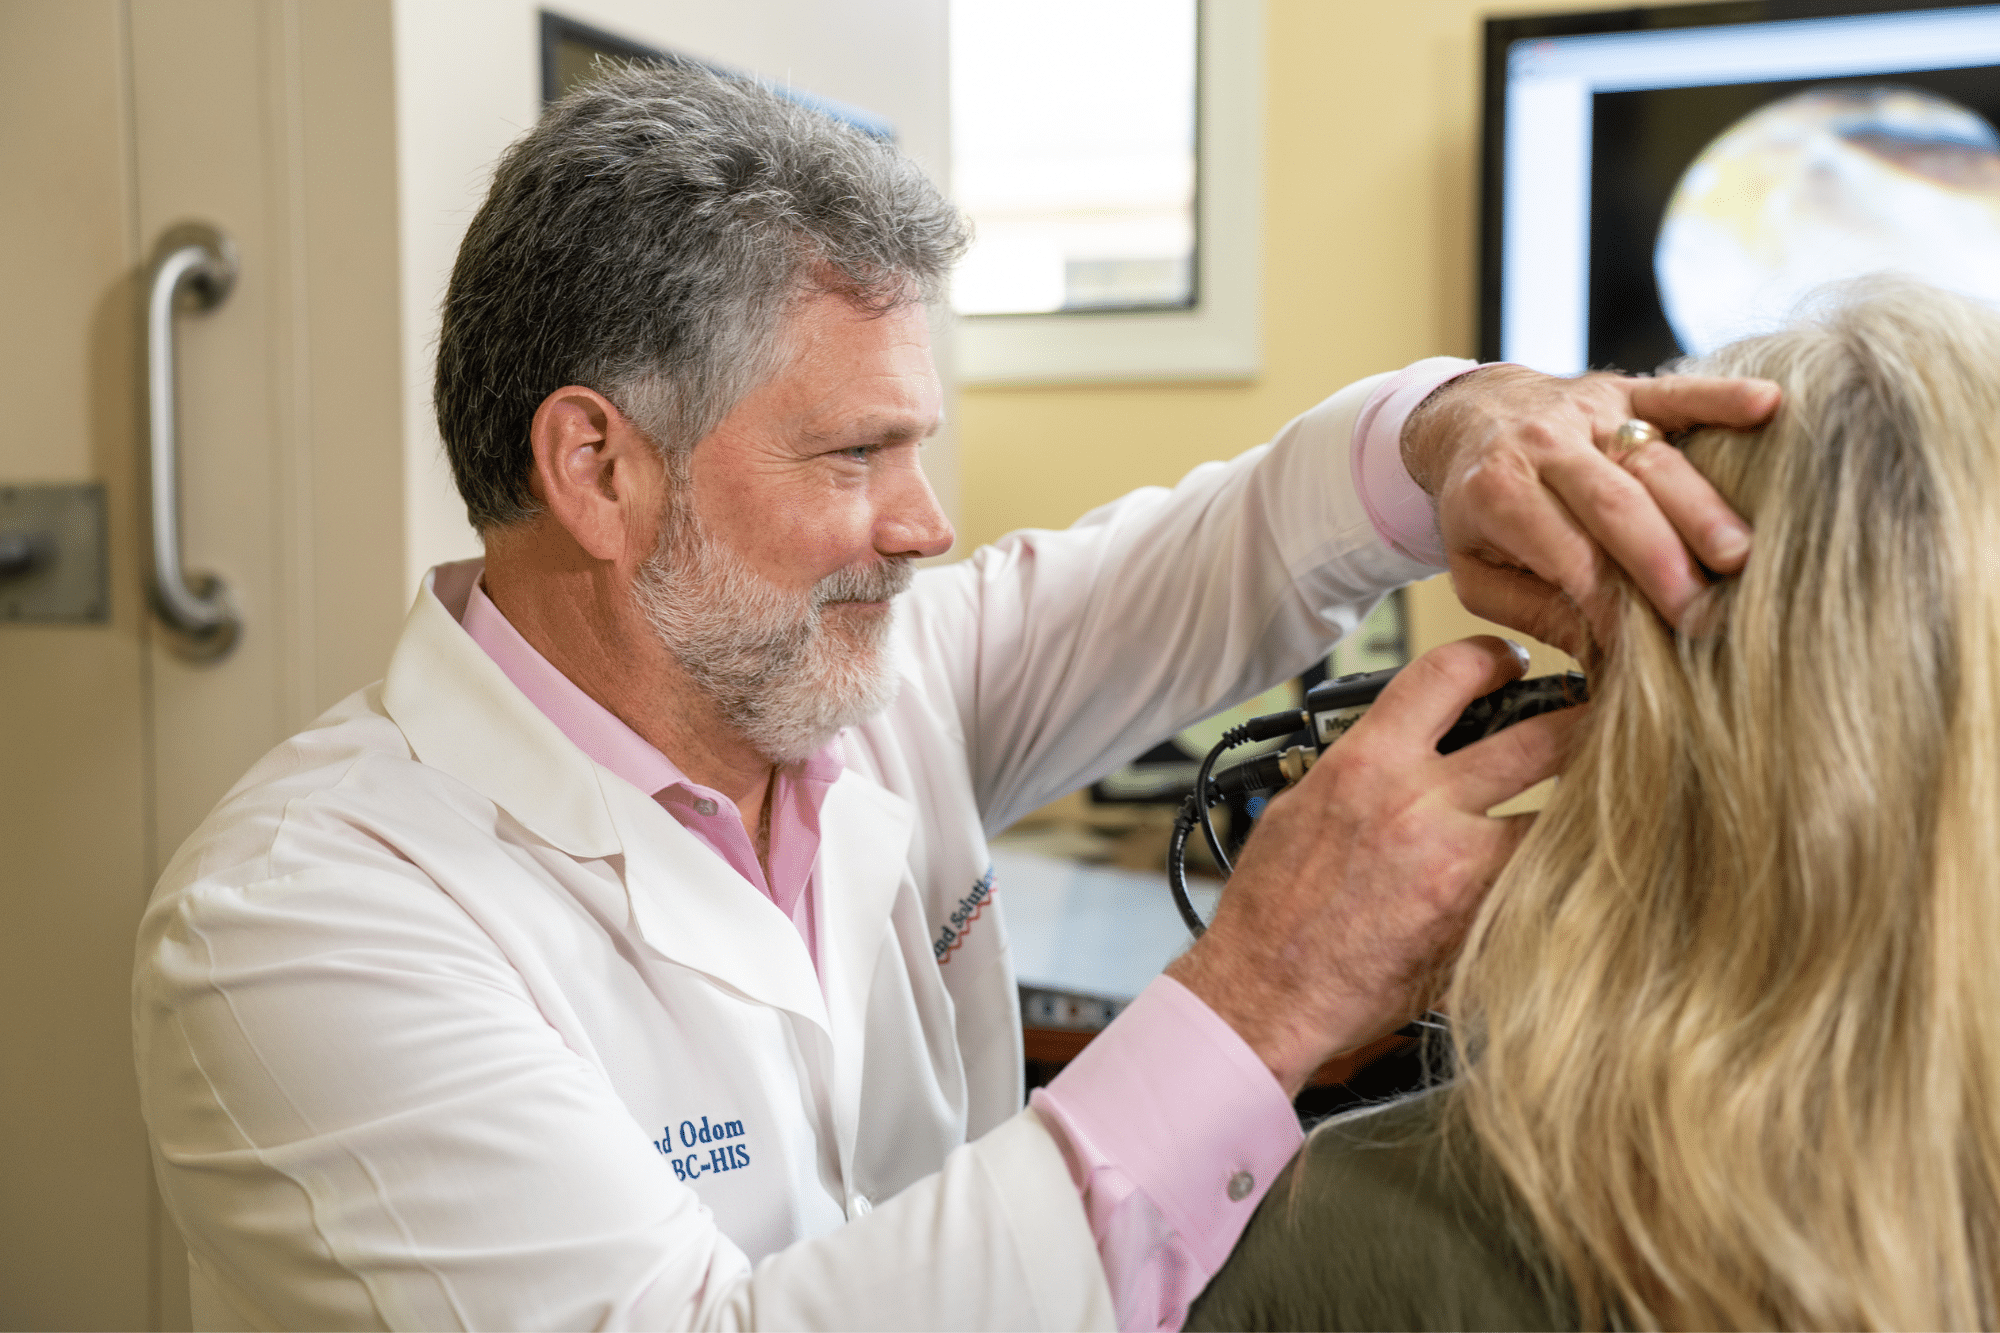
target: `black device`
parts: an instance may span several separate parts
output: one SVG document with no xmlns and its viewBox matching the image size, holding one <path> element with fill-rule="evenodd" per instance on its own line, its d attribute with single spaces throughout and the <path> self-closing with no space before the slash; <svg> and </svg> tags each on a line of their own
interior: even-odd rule
<svg viewBox="0 0 2000 1333">
<path fill-rule="evenodd" d="M 1260 716 L 1228 731 L 1204 759 L 1192 793 L 1181 806 L 1169 844 L 1167 870 L 1175 904 L 1191 933 L 1198 937 L 1206 930 L 1186 891 L 1185 853 L 1187 840 L 1197 825 L 1225 879 L 1233 867 L 1209 816 L 1211 808 L 1232 796 L 1279 789 L 1302 778 L 1322 752 L 1356 723 L 1399 671 L 1401 667 L 1327 680 L 1308 691 L 1304 707 Z M 1588 701 L 1584 676 L 1574 672 L 1511 682 L 1471 703 L 1437 743 L 1438 753 L 1450 753 L 1520 721 Z M 1274 753 L 1258 756 L 1211 776 L 1221 754 L 1242 744 L 1293 736 L 1295 743 Z"/>
<path fill-rule="evenodd" d="M 1218 737 L 1231 726 L 1295 700 L 1302 702 L 1308 691 L 1332 677 L 1357 674 L 1405 664 L 1410 660 L 1408 625 L 1407 589 L 1397 589 L 1385 596 L 1349 635 L 1325 658 L 1311 664 L 1291 684 L 1295 691 L 1289 699 L 1266 698 L 1262 703 L 1248 702 L 1171 737 L 1089 787 L 1091 805 L 1114 807 L 1153 806 L 1171 814 L 1180 807 L 1191 790 L 1202 759 Z M 1239 813 L 1236 803 L 1230 805 L 1232 814 Z"/>
</svg>

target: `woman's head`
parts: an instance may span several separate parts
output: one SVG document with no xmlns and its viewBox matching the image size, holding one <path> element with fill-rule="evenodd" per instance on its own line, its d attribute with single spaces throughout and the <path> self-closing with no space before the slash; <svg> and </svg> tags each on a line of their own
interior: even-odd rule
<svg viewBox="0 0 2000 1333">
<path fill-rule="evenodd" d="M 1783 332 L 1726 348 L 1689 369 L 1773 378 L 1786 390 L 1780 414 L 1759 434 L 1703 433 L 1686 451 L 1755 526 L 1755 547 L 1742 575 L 1717 583 L 1676 635 L 1636 595 L 1593 675 L 1594 714 L 1574 764 L 1475 926 L 1452 987 L 1468 1068 L 1457 1099 L 1579 1288 L 1589 1318 L 1614 1310 L 1641 1324 L 1828 1326 L 1994 1324 L 2000 1252 L 2000 814 L 2000 315 L 1917 285 L 1878 283 L 1837 292 L 1822 313 Z"/>
</svg>

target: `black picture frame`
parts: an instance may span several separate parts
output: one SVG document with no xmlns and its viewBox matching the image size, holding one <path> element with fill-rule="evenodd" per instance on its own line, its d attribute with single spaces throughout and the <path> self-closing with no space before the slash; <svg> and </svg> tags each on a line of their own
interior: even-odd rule
<svg viewBox="0 0 2000 1333">
<path fill-rule="evenodd" d="M 544 10 L 539 13 L 541 84 L 541 97 L 544 107 L 558 100 L 573 86 L 573 81 L 565 77 L 566 55 L 571 53 L 586 54 L 591 58 L 605 58 L 666 66 L 678 66 L 696 62 L 659 48 L 636 42 L 552 11 Z"/>
<path fill-rule="evenodd" d="M 731 77 L 743 77 L 742 71 L 623 37 L 550 10 L 539 11 L 539 40 L 541 97 L 544 108 L 561 98 L 579 82 L 590 63 L 600 58 L 673 67 L 693 66 Z M 891 122 L 856 107 L 791 88 L 772 85 L 778 95 L 867 134 L 893 143 L 898 136 Z"/>
</svg>

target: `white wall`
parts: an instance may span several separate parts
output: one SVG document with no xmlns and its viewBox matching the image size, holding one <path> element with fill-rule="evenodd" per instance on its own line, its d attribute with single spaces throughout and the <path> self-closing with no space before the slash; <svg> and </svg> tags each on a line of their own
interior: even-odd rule
<svg viewBox="0 0 2000 1333">
<path fill-rule="evenodd" d="M 491 166 L 505 147 L 533 123 L 540 106 L 539 13 L 543 8 L 642 43 L 692 55 L 864 109 L 891 121 L 905 150 L 939 183 L 948 180 L 947 6 L 938 0 L 574 0 L 394 0 L 405 392 L 406 564 L 410 589 L 428 566 L 479 552 L 442 456 L 430 408 L 430 386 L 441 296 L 460 237 L 487 187 Z M 949 428 L 927 448 L 927 465 L 949 514 L 958 515 L 957 448 Z M 940 367 L 952 402 L 947 338 L 940 347 Z"/>
</svg>

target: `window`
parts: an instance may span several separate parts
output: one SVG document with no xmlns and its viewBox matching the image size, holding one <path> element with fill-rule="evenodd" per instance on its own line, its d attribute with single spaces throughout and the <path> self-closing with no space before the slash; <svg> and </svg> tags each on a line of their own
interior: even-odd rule
<svg viewBox="0 0 2000 1333">
<path fill-rule="evenodd" d="M 953 304 L 960 314 L 960 372 L 969 383 L 1250 377 L 1258 368 L 1262 0 L 952 0 L 953 190 L 975 225 L 975 243 L 954 280 Z"/>
<path fill-rule="evenodd" d="M 976 240 L 954 278 L 953 304 L 961 315 L 1188 308 L 1194 305 L 1196 232 L 1196 0 L 958 0 L 952 10 L 952 144 L 955 198 L 975 223 Z"/>
</svg>

